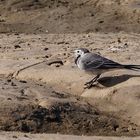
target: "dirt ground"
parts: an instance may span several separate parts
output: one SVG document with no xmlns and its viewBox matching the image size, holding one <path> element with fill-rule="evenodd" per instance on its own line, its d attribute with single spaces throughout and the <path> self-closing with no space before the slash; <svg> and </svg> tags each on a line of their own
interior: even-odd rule
<svg viewBox="0 0 140 140">
<path fill-rule="evenodd" d="M 42 140 L 62 140 L 60 139 L 71 140 L 75 139 L 78 140 L 121 140 L 119 139 L 123 140 L 121 139 L 126 140 L 139 140 L 140 138 L 140 137 L 109 137 L 105 136 L 107 137 L 95 136 L 80 136 L 68 135 L 52 134 L 31 134 L 27 133 L 11 132 L 0 132 L 0 135 L 3 137 L 0 137 L 0 140 L 16 140 L 14 139 L 23 140 L 30 140 L 34 139 L 37 140 L 41 139 Z"/>
<path fill-rule="evenodd" d="M 140 124 L 139 119 L 140 115 L 139 110 L 140 83 L 139 72 L 126 70 L 110 72 L 103 75 L 98 84 L 90 89 L 84 89 L 84 83 L 92 77 L 81 71 L 75 66 L 73 53 L 74 49 L 81 47 L 85 47 L 96 53 L 100 53 L 105 56 L 119 62 L 127 64 L 131 63 L 135 64 L 139 64 L 139 34 L 124 34 L 120 33 L 116 34 L 99 34 L 92 33 L 88 34 L 47 34 L 30 35 L 22 34 L 0 34 L 0 40 L 1 48 L 0 57 L 1 64 L 0 69 L 1 79 L 0 77 L 1 93 L 0 97 L 1 105 L 0 129 L 4 131 L 16 131 L 38 133 L 55 133 L 77 135 L 124 136 L 140 136 Z"/>
<path fill-rule="evenodd" d="M 74 63 L 74 50 L 81 47 L 86 48 L 95 53 L 98 53 L 106 57 L 123 64 L 140 64 L 140 4 L 140 0 L 70 0 L 72 1 L 64 0 L 0 0 L 0 78 L 0 139 L 41 139 L 69 139 L 96 139 L 94 140 L 105 139 L 115 140 L 122 139 L 126 140 L 133 139 L 140 139 L 140 114 L 139 110 L 140 106 L 140 71 L 118 70 L 103 74 L 96 85 L 89 89 L 84 89 L 84 83 L 93 77 L 79 70 Z M 119 136 L 117 137 L 105 137 L 103 136 Z M 93 136 L 101 136 L 99 137 L 91 137 Z"/>
<path fill-rule="evenodd" d="M 11 32 L 26 33 L 79 33 L 100 32 L 117 32 L 121 31 L 130 32 L 140 33 L 140 1 L 138 0 L 25 0 L 0 0 L 0 32 L 3 33 Z"/>
<path fill-rule="evenodd" d="M 1 114 L 0 119 L 0 129 L 4 131 L 19 131 L 23 132 L 42 133 L 54 133 L 82 135 L 121 135 L 132 136 L 139 135 L 140 130 L 137 125 L 125 120 L 118 118 L 111 113 L 100 112 L 96 107 L 92 106 L 82 99 L 82 98 L 68 94 L 50 90 L 45 86 L 41 88 L 40 85 L 30 82 L 11 80 L 5 80 L 4 77 L 1 77 L 1 81 L 2 91 L 1 91 L 3 98 L 3 100 L 1 96 L 1 106 L 0 110 Z M 32 93 L 32 90 L 39 90 L 40 94 L 41 94 L 42 98 L 37 94 Z M 41 90 L 47 91 L 44 93 L 47 97 L 45 98 L 41 92 Z M 46 95 L 45 93 L 48 92 Z"/>
</svg>

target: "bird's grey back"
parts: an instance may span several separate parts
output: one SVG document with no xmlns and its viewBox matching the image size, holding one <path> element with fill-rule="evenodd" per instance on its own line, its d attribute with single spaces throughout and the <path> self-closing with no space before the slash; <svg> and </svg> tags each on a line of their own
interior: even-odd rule
<svg viewBox="0 0 140 140">
<path fill-rule="evenodd" d="M 93 53 L 88 53 L 84 54 L 84 56 L 80 57 L 78 61 L 78 66 L 79 68 L 84 70 L 91 71 L 94 69 L 98 69 L 98 68 L 102 69 L 106 68 L 104 69 L 110 68 L 110 64 L 113 66 L 120 66 L 120 64 L 118 63 L 103 57 L 97 54 Z"/>
</svg>

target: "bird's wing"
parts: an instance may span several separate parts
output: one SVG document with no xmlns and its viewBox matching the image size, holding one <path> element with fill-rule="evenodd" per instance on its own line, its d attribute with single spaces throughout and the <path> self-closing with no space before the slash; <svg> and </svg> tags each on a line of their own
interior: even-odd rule
<svg viewBox="0 0 140 140">
<path fill-rule="evenodd" d="M 118 68 L 122 67 L 122 65 L 118 63 L 103 57 L 97 54 L 91 54 L 87 56 L 84 56 L 86 57 L 82 60 L 84 65 L 85 69 L 89 70 L 96 69 L 107 69 L 114 68 Z"/>
</svg>

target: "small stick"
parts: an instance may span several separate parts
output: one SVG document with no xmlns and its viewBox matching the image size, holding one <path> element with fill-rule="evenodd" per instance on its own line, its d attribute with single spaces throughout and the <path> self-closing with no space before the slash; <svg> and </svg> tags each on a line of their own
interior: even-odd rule
<svg viewBox="0 0 140 140">
<path fill-rule="evenodd" d="M 24 70 L 33 66 L 46 62 L 46 60 L 43 60 L 43 61 L 32 64 L 28 66 L 22 68 L 16 71 L 11 74 L 8 75 L 8 77 L 15 78 L 17 76 L 18 76 L 19 73 Z M 53 60 L 55 61 L 48 62 L 47 65 L 49 65 L 49 66 L 53 64 L 59 63 L 59 64 L 63 65 L 63 62 L 60 60 Z"/>
</svg>

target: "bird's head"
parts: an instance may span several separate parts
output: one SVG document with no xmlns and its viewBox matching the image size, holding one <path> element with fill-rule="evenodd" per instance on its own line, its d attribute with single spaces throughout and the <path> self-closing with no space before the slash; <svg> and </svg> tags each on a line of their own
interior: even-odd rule
<svg viewBox="0 0 140 140">
<path fill-rule="evenodd" d="M 89 50 L 85 48 L 78 48 L 80 49 L 76 49 L 74 52 L 76 58 L 82 56 L 86 53 L 89 53 Z"/>
</svg>

